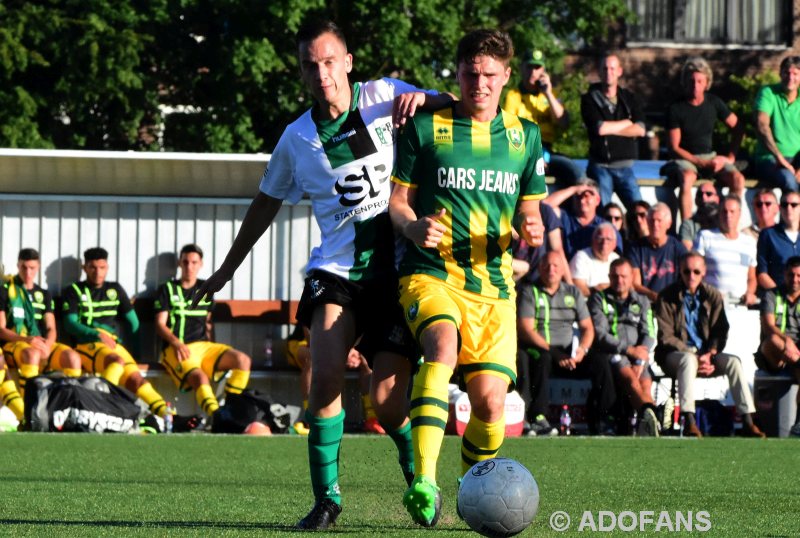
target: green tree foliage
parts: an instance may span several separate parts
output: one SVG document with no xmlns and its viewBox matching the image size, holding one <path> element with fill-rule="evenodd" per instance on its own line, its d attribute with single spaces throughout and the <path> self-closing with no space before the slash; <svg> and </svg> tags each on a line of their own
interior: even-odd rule
<svg viewBox="0 0 800 538">
<path fill-rule="evenodd" d="M 547 52 L 549 69 L 558 75 L 565 52 L 602 39 L 611 23 L 625 13 L 625 0 L 557 0 L 416 0 L 361 0 L 330 2 L 311 0 L 14 0 L 0 3 L 0 62 L 3 82 L 0 92 L 0 146 L 94 149 L 164 149 L 174 151 L 250 152 L 271 151 L 284 127 L 311 104 L 299 78 L 294 34 L 306 16 L 329 16 L 343 27 L 355 60 L 353 81 L 393 75 L 424 87 L 456 91 L 454 56 L 457 41 L 466 30 L 489 26 L 508 30 L 519 51 L 535 46 Z M 559 85 L 573 119 L 573 130 L 581 126 L 573 96 L 581 89 L 583 77 L 563 77 Z M 570 129 L 559 142 L 570 149 L 577 134 Z"/>
</svg>

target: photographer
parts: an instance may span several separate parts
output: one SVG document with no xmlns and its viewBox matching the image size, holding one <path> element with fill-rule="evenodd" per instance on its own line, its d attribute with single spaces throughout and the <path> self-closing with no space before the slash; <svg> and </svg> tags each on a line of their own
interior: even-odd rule
<svg viewBox="0 0 800 538">
<path fill-rule="evenodd" d="M 557 185 L 562 188 L 574 185 L 583 175 L 581 169 L 567 157 L 553 152 L 553 144 L 559 131 L 567 128 L 569 121 L 567 111 L 554 93 L 550 76 L 546 69 L 544 54 L 539 50 L 528 50 L 523 57 L 521 68 L 521 81 L 518 88 L 509 90 L 505 99 L 503 109 L 510 113 L 535 122 L 540 127 L 545 161 L 547 166 L 546 173 L 555 177 Z"/>
</svg>

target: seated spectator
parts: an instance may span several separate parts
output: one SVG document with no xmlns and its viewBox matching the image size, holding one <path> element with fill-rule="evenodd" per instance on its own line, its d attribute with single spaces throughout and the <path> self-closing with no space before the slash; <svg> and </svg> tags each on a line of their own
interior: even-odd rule
<svg viewBox="0 0 800 538">
<path fill-rule="evenodd" d="M 719 193 L 715 185 L 711 182 L 705 182 L 698 187 L 695 194 L 695 202 L 697 209 L 695 213 L 691 218 L 683 220 L 680 225 L 678 234 L 679 238 L 688 251 L 691 249 L 700 230 L 706 228 L 715 227 L 718 216 Z"/>
<path fill-rule="evenodd" d="M 727 195 L 723 199 L 719 217 L 719 228 L 701 230 L 696 241 L 695 250 L 705 257 L 707 268 L 706 278 L 708 283 L 720 291 L 728 302 L 735 304 L 751 305 L 757 302 L 756 290 L 757 286 L 756 275 L 756 242 L 753 238 L 738 231 L 741 208 L 741 201 L 735 195 Z"/>
<path fill-rule="evenodd" d="M 734 165 L 736 153 L 739 149 L 744 135 L 743 125 L 736 116 L 718 96 L 708 93 L 713 81 L 713 74 L 707 62 L 702 57 L 694 57 L 687 60 L 682 69 L 681 84 L 684 96 L 669 106 L 667 114 L 668 143 L 673 159 L 662 168 L 661 173 L 679 186 L 679 204 L 681 220 L 688 220 L 692 213 L 692 203 L 691 190 L 698 177 L 713 178 L 730 188 L 729 193 L 743 199 L 745 178 Z M 720 155 L 713 151 L 712 136 L 718 120 L 733 132 L 728 154 Z"/>
<path fill-rule="evenodd" d="M 775 225 L 779 210 L 778 200 L 772 189 L 765 188 L 758 191 L 754 198 L 753 204 L 756 221 L 741 231 L 757 240 L 759 235 L 760 231 L 771 227 Z"/>
<path fill-rule="evenodd" d="M 761 232 L 757 243 L 757 264 L 756 273 L 759 287 L 766 291 L 783 284 L 784 269 L 786 262 L 790 257 L 800 255 L 800 239 L 798 235 L 800 231 L 800 195 L 792 190 L 783 194 L 780 206 L 780 223 Z"/>
<path fill-rule="evenodd" d="M 781 286 L 766 293 L 761 304 L 761 344 L 755 356 L 756 366 L 773 374 L 787 373 L 800 384 L 800 321 L 800 257 L 794 256 L 787 260 L 785 269 L 784 282 Z M 800 392 L 798 392 L 798 406 L 794 424 L 790 431 L 790 435 L 800 437 Z"/>
<path fill-rule="evenodd" d="M 623 239 L 623 244 L 627 239 L 627 229 L 624 211 L 620 205 L 614 202 L 610 202 L 604 206 L 602 212 L 602 218 L 613 225 Z"/>
<path fill-rule="evenodd" d="M 638 410 L 638 434 L 644 436 L 658 436 L 660 427 L 651 393 L 652 381 L 648 366 L 650 351 L 655 342 L 655 333 L 649 299 L 633 291 L 633 273 L 631 264 L 626 258 L 619 258 L 611 263 L 609 273 L 610 285 L 606 290 L 592 292 L 588 305 L 595 330 L 595 337 L 591 352 L 592 360 L 609 362 L 618 381 L 630 399 L 634 409 Z"/>
<path fill-rule="evenodd" d="M 203 264 L 203 251 L 197 244 L 186 244 L 180 251 L 178 264 L 180 269 L 179 278 L 168 281 L 161 285 L 155 303 L 155 329 L 163 344 L 160 361 L 176 386 L 182 391 L 193 391 L 198 405 L 210 419 L 220 407 L 211 384 L 212 380 L 217 381 L 230 371 L 224 387 L 225 395 L 242 393 L 247 387 L 250 377 L 251 359 L 248 355 L 225 344 L 212 341 L 211 336 L 213 331 L 212 314 L 214 303 L 212 299 L 202 298 L 194 306 L 192 301 L 204 280 L 197 278 Z"/>
<path fill-rule="evenodd" d="M 633 266 L 634 280 L 634 288 L 637 293 L 644 294 L 650 301 L 655 301 L 660 291 L 678 279 L 678 261 L 687 251 L 683 244 L 668 233 L 672 225 L 670 208 L 666 204 L 659 202 L 648 211 L 648 225 L 649 233 L 648 237 L 631 246 L 628 256 Z"/>
<path fill-rule="evenodd" d="M 575 286 L 579 288 L 582 294 L 586 297 L 594 290 L 602 290 L 609 286 L 608 272 L 611 262 L 619 257 L 615 251 L 617 231 L 611 223 L 605 222 L 596 227 L 593 234 L 591 247 L 577 252 L 570 263 L 570 269 L 572 273 Z"/>
<path fill-rule="evenodd" d="M 513 278 L 518 284 L 532 284 L 538 277 L 538 262 L 546 252 L 557 252 L 564 256 L 562 233 L 562 224 L 560 218 L 556 214 L 553 208 L 545 204 L 540 204 L 540 213 L 545 230 L 544 241 L 540 247 L 531 247 L 522 239 L 516 236 L 512 241 L 512 259 Z M 573 283 L 568 270 L 564 277 L 566 282 Z M 563 259 L 566 267 L 566 258 Z"/>
<path fill-rule="evenodd" d="M 757 94 L 754 107 L 756 111 L 756 129 L 758 141 L 754 155 L 756 173 L 758 177 L 773 186 L 780 188 L 784 194 L 791 191 L 798 191 L 798 181 L 800 181 L 800 108 L 795 103 L 798 97 L 798 88 L 800 84 L 800 56 L 787 56 L 780 64 L 780 83 L 762 87 Z"/>
<path fill-rule="evenodd" d="M 27 381 L 43 373 L 51 371 L 59 371 L 68 377 L 79 377 L 82 373 L 80 357 L 76 351 L 64 344 L 58 343 L 53 299 L 48 291 L 39 286 L 36 282 L 40 267 L 40 257 L 37 250 L 30 248 L 23 248 L 18 252 L 17 275 L 10 277 L 0 289 L 0 337 L 4 354 L 9 366 L 18 368 L 19 393 L 24 400 Z"/>
<path fill-rule="evenodd" d="M 633 161 L 638 158 L 638 138 L 646 135 L 644 112 L 637 97 L 631 92 L 619 86 L 623 71 L 619 57 L 614 54 L 605 54 L 598 64 L 600 82 L 590 86 L 588 92 L 581 97 L 581 113 L 586 126 L 590 144 L 589 157 L 586 174 L 598 183 L 603 205 L 610 202 L 615 190 L 626 208 L 631 208 L 633 203 L 641 199 L 638 183 L 633 170 Z"/>
<path fill-rule="evenodd" d="M 555 212 L 556 216 L 561 219 L 562 227 L 564 253 L 569 261 L 577 251 L 591 246 L 591 239 L 594 229 L 605 221 L 597 214 L 600 198 L 596 182 L 586 179 L 580 181 L 574 186 L 555 191 L 544 200 L 544 204 L 549 205 Z M 561 207 L 569 198 L 572 198 L 571 210 Z M 621 245 L 621 238 L 618 233 L 617 245 Z"/>
<path fill-rule="evenodd" d="M 695 415 L 694 380 L 698 375 L 706 377 L 723 375 L 727 376 L 732 396 L 743 423 L 742 434 L 755 437 L 766 437 L 753 422 L 754 402 L 748 383 L 744 377 L 739 357 L 723 352 L 727 341 L 729 328 L 722 296 L 714 287 L 703 281 L 706 274 L 705 258 L 695 250 L 682 257 L 680 264 L 680 279 L 660 292 L 655 307 L 658 326 L 658 343 L 655 350 L 655 359 L 664 372 L 678 381 L 678 392 L 681 412 L 684 420 L 684 434 L 702 438 L 702 433 L 696 424 Z"/>
<path fill-rule="evenodd" d="M 604 421 L 615 397 L 610 368 L 610 364 L 589 360 L 587 355 L 594 336 L 594 332 L 585 299 L 577 288 L 562 282 L 563 268 L 561 257 L 554 253 L 547 253 L 540 262 L 540 278 L 534 285 L 524 287 L 520 293 L 518 308 L 518 334 L 522 360 L 529 371 L 528 381 L 530 386 L 531 400 L 527 410 L 527 415 L 531 429 L 529 435 L 553 435 L 557 433 L 546 418 L 549 401 L 549 380 L 551 373 L 563 377 L 592 379 L 589 408 L 595 415 L 590 421 L 590 426 L 594 431 L 598 430 L 598 418 Z M 579 345 L 573 350 L 573 325 L 576 321 L 579 329 Z"/>
<path fill-rule="evenodd" d="M 512 88 L 507 92 L 503 107 L 508 112 L 536 123 L 540 129 L 547 174 L 555 177 L 557 185 L 561 187 L 573 185 L 583 176 L 581 169 L 570 158 L 552 151 L 558 132 L 568 128 L 569 116 L 566 110 L 555 94 L 550 75 L 546 69 L 544 54 L 539 50 L 528 50 L 523 57 L 521 67 L 521 80 L 518 88 Z"/>
<path fill-rule="evenodd" d="M 112 384 L 124 387 L 146 403 L 153 414 L 163 418 L 169 411 L 166 401 L 142 375 L 134 357 L 139 354 L 139 320 L 127 294 L 120 284 L 105 280 L 109 269 L 108 252 L 99 246 L 85 250 L 83 268 L 87 280 L 73 283 L 62 291 L 65 331 L 77 341 L 75 348 L 82 358 L 82 369 L 87 373 L 101 376 Z M 130 335 L 130 352 L 123 344 L 123 324 Z"/>
<path fill-rule="evenodd" d="M 633 204 L 633 207 L 625 214 L 627 235 L 624 239 L 624 251 L 627 257 L 631 245 L 638 243 L 642 239 L 649 237 L 649 228 L 647 222 L 647 217 L 651 206 L 648 202 L 642 200 Z"/>
</svg>

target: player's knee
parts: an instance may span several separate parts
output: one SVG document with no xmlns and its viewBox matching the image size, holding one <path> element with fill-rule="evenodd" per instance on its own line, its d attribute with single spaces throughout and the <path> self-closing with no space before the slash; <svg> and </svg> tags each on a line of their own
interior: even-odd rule
<svg viewBox="0 0 800 538">
<path fill-rule="evenodd" d="M 70 349 L 62 352 L 60 360 L 62 368 L 77 369 L 81 369 L 81 362 L 80 355 L 74 350 Z"/>
<path fill-rule="evenodd" d="M 39 365 L 41 357 L 41 353 L 37 348 L 30 347 L 23 350 L 21 356 L 22 362 L 26 364 L 37 366 Z"/>
<path fill-rule="evenodd" d="M 194 390 L 198 388 L 202 385 L 209 384 L 210 382 L 208 377 L 201 369 L 197 368 L 193 370 L 186 376 L 185 383 Z"/>
</svg>

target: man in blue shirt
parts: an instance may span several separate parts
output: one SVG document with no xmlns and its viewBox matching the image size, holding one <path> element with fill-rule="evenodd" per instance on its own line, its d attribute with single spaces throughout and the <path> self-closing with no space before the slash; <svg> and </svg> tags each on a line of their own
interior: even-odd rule
<svg viewBox="0 0 800 538">
<path fill-rule="evenodd" d="M 780 207 L 781 222 L 777 225 L 762 231 L 759 236 L 757 247 L 757 278 L 759 287 L 766 290 L 781 286 L 784 282 L 784 268 L 789 257 L 800 255 L 800 239 L 798 235 L 800 228 L 800 194 L 791 190 L 782 196 Z"/>
<path fill-rule="evenodd" d="M 634 268 L 634 288 L 637 293 L 647 296 L 650 301 L 655 301 L 660 291 L 678 279 L 678 273 L 677 269 L 679 260 L 686 252 L 685 246 L 674 237 L 668 234 L 672 224 L 671 210 L 665 203 L 656 203 L 648 212 L 649 236 L 643 239 L 629 247 L 627 254 Z"/>
</svg>

